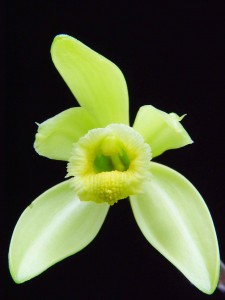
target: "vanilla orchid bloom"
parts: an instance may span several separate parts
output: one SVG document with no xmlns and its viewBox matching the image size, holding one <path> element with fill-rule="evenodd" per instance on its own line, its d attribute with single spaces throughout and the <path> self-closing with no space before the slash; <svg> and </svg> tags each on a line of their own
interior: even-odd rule
<svg viewBox="0 0 225 300">
<path fill-rule="evenodd" d="M 199 289 L 206 293 L 211 294 L 217 286 L 219 275 L 219 253 L 217 239 L 212 219 L 205 203 L 198 191 L 185 177 L 168 167 L 150 160 L 167 150 L 181 147 L 193 142 L 179 121 L 183 119 L 174 113 L 168 114 L 149 105 L 142 106 L 139 110 L 132 128 L 129 124 L 128 99 L 127 87 L 123 75 L 116 65 L 72 37 L 65 35 L 59 35 L 54 39 L 51 49 L 51 53 L 54 64 L 81 106 L 68 109 L 39 125 L 34 146 L 39 154 L 52 159 L 67 161 L 67 180 L 53 187 L 41 195 L 26 208 L 18 221 L 12 237 L 9 254 L 10 271 L 15 282 L 21 283 L 38 275 L 54 264 L 86 247 L 95 237 L 101 228 L 110 206 L 128 197 L 137 223 L 146 239 Z"/>
</svg>

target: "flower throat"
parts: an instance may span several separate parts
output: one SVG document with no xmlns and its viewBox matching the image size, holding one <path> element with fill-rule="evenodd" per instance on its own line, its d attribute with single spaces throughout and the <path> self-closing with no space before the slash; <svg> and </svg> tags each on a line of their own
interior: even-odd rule
<svg viewBox="0 0 225 300">
<path fill-rule="evenodd" d="M 95 169 L 97 173 L 114 171 L 116 170 L 121 172 L 126 171 L 129 167 L 130 161 L 120 141 L 114 136 L 107 136 L 102 142 L 99 147 L 97 151 L 96 157 L 94 161 L 94 169 Z"/>
</svg>

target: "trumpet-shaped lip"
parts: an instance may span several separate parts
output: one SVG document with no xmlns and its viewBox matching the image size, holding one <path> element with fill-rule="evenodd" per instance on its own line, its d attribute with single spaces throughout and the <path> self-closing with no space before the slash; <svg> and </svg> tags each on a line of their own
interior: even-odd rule
<svg viewBox="0 0 225 300">
<path fill-rule="evenodd" d="M 68 173 L 67 177 L 71 176 L 75 177 L 71 181 L 80 199 L 86 201 L 94 201 L 98 203 L 105 202 L 112 204 L 131 195 L 141 192 L 143 183 L 147 180 L 149 180 L 150 172 L 149 173 L 151 154 L 150 147 L 144 141 L 141 135 L 130 127 L 122 124 L 112 124 L 104 128 L 94 129 L 90 131 L 75 144 L 68 164 Z M 96 164 L 96 157 L 100 157 L 98 162 Z M 100 171 L 98 168 L 102 168 Z"/>
</svg>

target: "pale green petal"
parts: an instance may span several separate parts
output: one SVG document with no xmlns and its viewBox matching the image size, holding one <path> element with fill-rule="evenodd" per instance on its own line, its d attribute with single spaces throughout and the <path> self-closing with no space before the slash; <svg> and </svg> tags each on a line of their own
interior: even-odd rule
<svg viewBox="0 0 225 300">
<path fill-rule="evenodd" d="M 21 283 L 30 279 L 38 275 L 59 261 L 79 251 L 90 243 L 97 234 L 101 227 L 106 216 L 109 206 L 106 204 L 97 204 L 93 202 L 82 202 L 78 199 L 70 185 L 70 180 L 57 185 L 44 193 L 28 206 L 21 216 L 15 228 L 12 238 L 9 253 L 9 260 L 10 270 L 13 278 L 17 283 Z"/>
<path fill-rule="evenodd" d="M 190 137 L 180 122 L 184 116 L 180 117 L 174 113 L 168 114 L 150 105 L 145 105 L 147 106 L 142 106 L 139 110 L 134 123 L 133 128 L 141 134 L 144 138 L 145 142 L 149 144 L 152 150 L 153 157 L 155 157 L 167 150 L 179 148 L 191 143 L 193 142 Z"/>
<path fill-rule="evenodd" d="M 38 134 L 37 132 L 34 145 L 35 149 L 39 154 L 52 159 L 63 160 L 68 161 L 72 150 L 73 143 L 77 142 L 79 138 L 86 134 L 90 130 L 98 126 L 97 122 L 94 120 L 86 110 L 80 107 L 69 109 L 53 117 L 38 125 Z"/>
<path fill-rule="evenodd" d="M 103 127 L 111 123 L 121 123 L 128 124 L 128 96 L 126 83 L 122 73 L 117 66 L 79 41 L 72 37 L 65 35 L 57 35 L 54 40 L 51 49 L 52 59 L 57 69 L 82 107 L 88 110 L 101 125 Z"/>
<path fill-rule="evenodd" d="M 198 288 L 207 294 L 211 294 L 217 286 L 219 274 L 219 253 L 216 234 L 210 214 L 201 196 L 191 183 L 187 179 L 177 172 L 163 165 L 152 163 L 151 169 L 152 179 L 145 188 L 143 194 L 131 197 L 131 204 L 137 222 L 146 239 L 163 255 L 173 264 Z"/>
</svg>

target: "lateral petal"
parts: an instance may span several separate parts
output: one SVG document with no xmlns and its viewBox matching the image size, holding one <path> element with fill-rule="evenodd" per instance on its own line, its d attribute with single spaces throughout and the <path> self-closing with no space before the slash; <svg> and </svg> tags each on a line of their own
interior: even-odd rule
<svg viewBox="0 0 225 300">
<path fill-rule="evenodd" d="M 141 134 L 144 138 L 145 142 L 149 144 L 152 150 L 153 157 L 155 157 L 170 149 L 174 149 L 182 147 L 193 142 L 190 137 L 180 122 L 183 117 L 180 117 L 174 113 L 168 114 L 150 105 L 146 105 L 139 108 L 138 112 L 134 123 L 133 128 Z"/>
<path fill-rule="evenodd" d="M 36 135 L 35 140 L 34 147 L 38 154 L 52 159 L 68 161 L 72 151 L 72 147 L 73 143 L 77 142 L 79 138 L 83 136 L 90 130 L 98 126 L 97 122 L 94 120 L 86 110 L 80 107 L 74 107 L 66 110 L 38 125 L 38 131 Z"/>
</svg>

